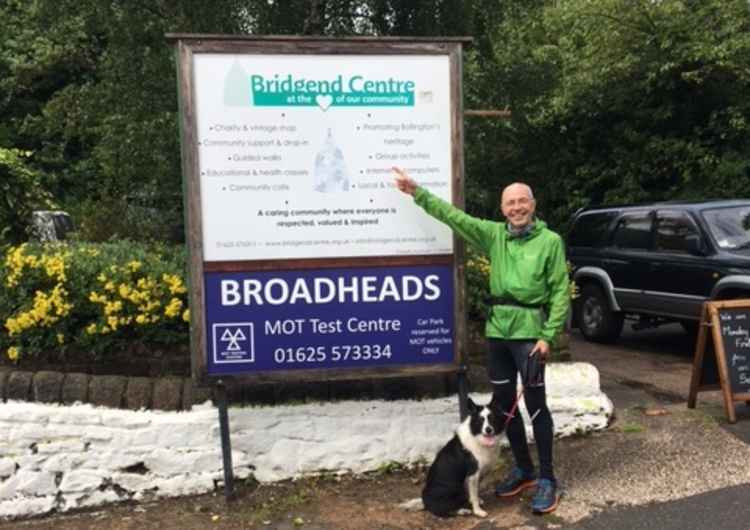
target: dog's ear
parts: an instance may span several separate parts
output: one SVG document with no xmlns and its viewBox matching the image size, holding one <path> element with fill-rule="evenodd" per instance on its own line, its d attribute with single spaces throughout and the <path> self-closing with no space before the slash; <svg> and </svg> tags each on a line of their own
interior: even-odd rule
<svg viewBox="0 0 750 530">
<path fill-rule="evenodd" d="M 467 399 L 468 413 L 472 414 L 476 413 L 479 409 L 479 408 L 469 396 Z"/>
</svg>

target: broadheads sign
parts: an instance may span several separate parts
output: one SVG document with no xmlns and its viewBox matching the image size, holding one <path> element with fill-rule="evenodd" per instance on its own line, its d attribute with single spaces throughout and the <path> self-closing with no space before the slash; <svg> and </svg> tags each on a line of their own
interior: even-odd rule
<svg viewBox="0 0 750 530">
<path fill-rule="evenodd" d="M 454 239 L 449 229 L 426 214 L 394 186 L 392 166 L 402 167 L 432 193 L 451 203 L 461 196 L 460 42 L 383 40 L 233 39 L 175 35 L 179 61 L 188 236 L 191 254 L 193 364 L 199 382 L 212 377 L 281 377 L 310 372 L 321 378 L 425 373 L 425 368 L 454 369 L 461 335 L 455 325 L 463 317 L 462 302 L 455 297 L 457 281 L 462 281 L 454 261 Z"/>
</svg>

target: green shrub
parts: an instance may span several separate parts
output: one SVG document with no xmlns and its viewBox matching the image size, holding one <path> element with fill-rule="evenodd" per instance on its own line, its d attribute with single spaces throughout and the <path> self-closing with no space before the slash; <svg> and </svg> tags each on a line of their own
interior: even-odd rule
<svg viewBox="0 0 750 530">
<path fill-rule="evenodd" d="M 33 209 L 47 209 L 52 207 L 51 195 L 42 189 L 40 175 L 28 167 L 24 159 L 32 153 L 15 149 L 8 149 L 0 147 L 0 205 L 0 249 L 4 244 L 17 243 L 27 238 Z"/>
<path fill-rule="evenodd" d="M 490 264 L 489 260 L 485 255 L 481 254 L 468 244 L 466 247 L 466 265 L 465 272 L 466 290 L 467 298 L 466 302 L 468 319 L 472 321 L 483 322 L 486 318 L 488 313 L 489 283 Z"/>
<path fill-rule="evenodd" d="M 185 253 L 183 248 L 141 244 L 128 241 L 109 243 L 24 244 L 8 248 L 0 267 L 0 320 L 7 333 L 0 333 L 0 347 L 12 361 L 20 357 L 46 356 L 51 360 L 69 351 L 97 356 L 110 352 L 136 351 L 140 346 L 163 347 L 188 342 L 187 289 L 185 283 Z"/>
</svg>

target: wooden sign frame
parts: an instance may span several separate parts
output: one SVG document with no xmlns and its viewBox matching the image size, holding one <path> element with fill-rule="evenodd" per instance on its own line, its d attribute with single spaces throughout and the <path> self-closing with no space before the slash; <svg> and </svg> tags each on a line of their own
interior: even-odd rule
<svg viewBox="0 0 750 530">
<path fill-rule="evenodd" d="M 746 308 L 750 310 L 750 299 L 724 301 L 705 302 L 702 309 L 700 326 L 696 343 L 688 401 L 688 408 L 695 408 L 698 391 L 721 390 L 728 421 L 734 424 L 737 420 L 735 406 L 736 402 L 750 402 L 750 392 L 740 393 L 733 393 L 727 362 L 727 357 L 721 332 L 720 310 L 727 308 Z M 711 382 L 706 384 L 702 381 L 705 356 L 709 328 L 713 343 L 718 379 L 718 384 Z"/>
<path fill-rule="evenodd" d="M 454 289 L 453 362 L 440 364 L 373 366 L 360 368 L 281 370 L 223 375 L 210 374 L 207 367 L 206 299 L 204 274 L 208 272 L 251 272 L 280 270 L 280 260 L 234 261 L 204 262 L 201 218 L 200 171 L 197 152 L 196 107 L 193 80 L 193 57 L 195 53 L 234 54 L 240 53 L 310 55 L 320 54 L 383 55 L 443 55 L 449 57 L 451 106 L 450 110 L 451 138 L 452 202 L 458 208 L 464 208 L 464 185 L 462 79 L 462 45 L 472 42 L 468 37 L 446 37 L 442 38 L 358 37 L 331 38 L 325 37 L 201 35 L 195 34 L 166 34 L 167 39 L 174 44 L 177 64 L 184 193 L 190 284 L 192 376 L 198 386 L 209 386 L 219 381 L 243 384 L 299 381 L 312 381 L 413 376 L 461 372 L 467 343 L 464 277 L 464 243 L 454 234 L 452 254 L 374 257 L 295 259 L 284 260 L 283 270 L 298 270 L 369 267 L 384 267 L 446 265 L 451 266 Z"/>
</svg>

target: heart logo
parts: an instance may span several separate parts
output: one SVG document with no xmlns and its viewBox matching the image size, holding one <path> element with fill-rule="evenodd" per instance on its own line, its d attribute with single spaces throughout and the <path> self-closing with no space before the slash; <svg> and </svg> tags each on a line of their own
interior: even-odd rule
<svg viewBox="0 0 750 530">
<path fill-rule="evenodd" d="M 315 100 L 319 107 L 324 111 L 326 111 L 330 107 L 333 102 L 333 99 L 331 95 L 317 95 Z"/>
</svg>

